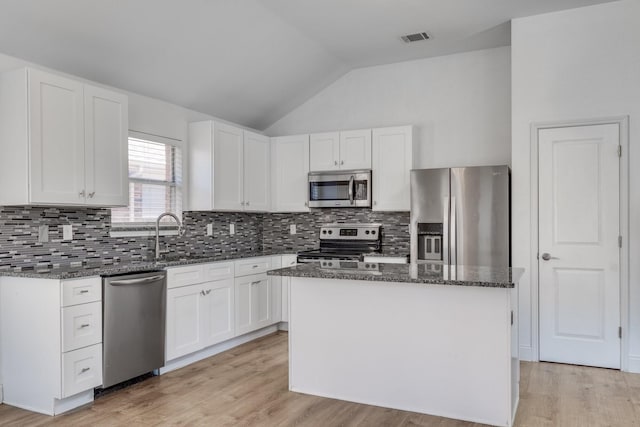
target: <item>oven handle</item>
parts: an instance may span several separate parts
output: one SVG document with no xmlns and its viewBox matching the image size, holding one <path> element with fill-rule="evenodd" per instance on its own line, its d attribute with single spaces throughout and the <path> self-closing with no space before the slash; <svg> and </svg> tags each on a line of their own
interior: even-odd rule
<svg viewBox="0 0 640 427">
<path fill-rule="evenodd" d="M 355 179 L 353 175 L 351 175 L 349 182 L 349 194 L 350 204 L 354 205 L 354 189 Z"/>
</svg>

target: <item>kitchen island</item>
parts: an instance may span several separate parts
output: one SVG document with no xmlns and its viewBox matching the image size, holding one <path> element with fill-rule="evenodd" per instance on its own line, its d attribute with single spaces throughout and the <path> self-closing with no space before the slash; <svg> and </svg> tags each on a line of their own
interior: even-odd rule
<svg viewBox="0 0 640 427">
<path fill-rule="evenodd" d="M 517 409 L 519 372 L 517 328 L 517 282 L 524 271 L 517 269 L 443 265 L 432 263 L 413 265 L 354 263 L 322 267 L 322 263 L 309 263 L 269 272 L 269 274 L 291 277 L 289 304 L 289 387 L 291 391 L 373 405 L 501 426 L 511 426 Z"/>
</svg>

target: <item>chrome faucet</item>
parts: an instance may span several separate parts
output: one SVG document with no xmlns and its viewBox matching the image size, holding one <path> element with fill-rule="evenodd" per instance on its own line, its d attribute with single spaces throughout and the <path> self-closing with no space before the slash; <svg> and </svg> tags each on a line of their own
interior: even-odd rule
<svg viewBox="0 0 640 427">
<path fill-rule="evenodd" d="M 165 212 L 160 214 L 156 220 L 155 235 L 155 261 L 159 260 L 161 254 L 159 240 L 159 233 L 160 221 L 163 217 L 168 216 L 174 218 L 178 226 L 178 235 L 183 235 L 185 230 L 184 229 L 179 218 L 174 214 L 170 212 Z"/>
</svg>

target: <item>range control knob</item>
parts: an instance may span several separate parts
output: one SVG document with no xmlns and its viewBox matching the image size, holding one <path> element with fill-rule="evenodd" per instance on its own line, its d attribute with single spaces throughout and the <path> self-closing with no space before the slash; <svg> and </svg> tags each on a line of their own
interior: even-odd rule
<svg viewBox="0 0 640 427">
<path fill-rule="evenodd" d="M 365 234 L 369 235 L 367 234 L 370 234 L 370 232 L 371 231 L 367 230 L 366 229 Z"/>
<path fill-rule="evenodd" d="M 323 230 L 322 233 L 322 234 L 326 234 L 327 232 L 327 230 Z"/>
<path fill-rule="evenodd" d="M 376 232 L 377 231 L 373 230 L 372 229 L 371 234 L 376 234 Z"/>
<path fill-rule="evenodd" d="M 329 229 L 328 234 L 332 234 L 332 230 L 330 230 Z"/>
</svg>

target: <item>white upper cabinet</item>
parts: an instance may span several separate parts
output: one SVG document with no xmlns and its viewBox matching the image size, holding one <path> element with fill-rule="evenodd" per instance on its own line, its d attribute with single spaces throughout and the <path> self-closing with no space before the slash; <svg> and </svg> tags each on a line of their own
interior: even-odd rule
<svg viewBox="0 0 640 427">
<path fill-rule="evenodd" d="M 85 85 L 84 94 L 85 116 L 85 178 L 87 197 L 90 204 L 107 206 L 128 205 L 128 128 L 127 124 L 128 110 L 128 100 L 126 96 L 96 87 Z"/>
<path fill-rule="evenodd" d="M 244 210 L 249 211 L 268 211 L 270 208 L 270 143 L 269 137 L 251 132 L 245 131 L 244 134 Z"/>
<path fill-rule="evenodd" d="M 270 207 L 270 146 L 268 137 L 247 131 L 225 124 L 206 121 L 189 124 L 189 210 L 253 211 L 268 211 Z"/>
<path fill-rule="evenodd" d="M 372 148 L 372 194 L 373 198 L 372 209 L 376 211 L 410 211 L 410 171 L 413 167 L 414 132 L 412 126 L 396 127 L 373 129 Z"/>
<path fill-rule="evenodd" d="M 323 171 L 336 170 L 340 169 L 340 136 L 338 132 L 330 132 L 328 133 L 310 134 L 309 151 L 309 163 L 311 171 Z"/>
<path fill-rule="evenodd" d="M 271 169 L 272 201 L 271 211 L 276 212 L 308 212 L 308 178 L 310 154 L 310 148 L 309 135 L 297 135 L 295 136 L 277 137 L 271 139 Z"/>
<path fill-rule="evenodd" d="M 310 171 L 325 171 L 345 169 L 349 170 L 354 169 L 371 169 L 371 129 L 360 130 L 311 134 L 310 137 Z"/>
<path fill-rule="evenodd" d="M 340 132 L 340 169 L 370 169 L 372 165 L 372 134 L 370 129 L 358 130 Z"/>
<path fill-rule="evenodd" d="M 215 176 L 214 180 L 213 203 L 214 209 L 239 211 L 243 209 L 244 202 L 243 195 L 244 170 L 243 163 L 244 156 L 243 143 L 243 130 L 225 124 L 215 123 L 214 127 L 213 146 L 213 168 Z"/>
<path fill-rule="evenodd" d="M 0 77 L 0 145 L 3 155 L 0 159 L 0 205 L 31 204 L 116 206 L 128 204 L 127 138 L 128 128 L 128 101 L 126 96 L 71 79 L 35 69 L 27 68 L 4 73 Z"/>
</svg>

